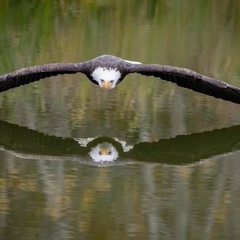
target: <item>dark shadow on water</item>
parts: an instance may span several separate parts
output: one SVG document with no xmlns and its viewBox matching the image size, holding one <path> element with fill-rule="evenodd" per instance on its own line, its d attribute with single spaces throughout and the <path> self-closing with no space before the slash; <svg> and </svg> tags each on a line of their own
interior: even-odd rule
<svg viewBox="0 0 240 240">
<path fill-rule="evenodd" d="M 115 138 L 104 137 L 88 138 L 80 138 L 76 139 L 72 138 L 66 138 L 51 136 L 23 127 L 0 120 L 0 147 L 2 151 L 9 152 L 20 158 L 56 160 L 66 158 L 71 160 L 78 161 L 83 164 L 89 164 L 99 166 L 107 166 L 127 164 L 146 163 L 153 163 L 175 165 L 188 165 L 197 164 L 202 160 L 206 160 L 215 156 L 232 152 L 240 149 L 240 125 L 198 133 L 194 133 L 189 135 L 180 135 L 173 138 L 165 139 L 161 139 L 155 142 L 144 142 L 138 143 L 132 146 L 127 144 L 125 141 L 121 141 Z"/>
</svg>

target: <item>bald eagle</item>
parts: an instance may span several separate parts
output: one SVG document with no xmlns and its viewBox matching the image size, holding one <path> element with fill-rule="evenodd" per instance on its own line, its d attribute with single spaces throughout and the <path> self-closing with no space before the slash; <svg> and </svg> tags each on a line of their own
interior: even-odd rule
<svg viewBox="0 0 240 240">
<path fill-rule="evenodd" d="M 83 73 L 94 83 L 105 89 L 112 89 L 124 79 L 126 75 L 133 73 L 137 73 L 148 76 L 153 76 L 176 84 L 181 87 L 190 89 L 194 91 L 235 103 L 240 104 L 240 88 L 215 79 L 210 77 L 205 76 L 191 70 L 184 68 L 180 68 L 171 66 L 154 64 L 143 64 L 139 62 L 128 61 L 111 55 L 103 55 L 92 60 L 80 63 L 55 63 L 23 68 L 19 70 L 0 76 L 0 92 L 6 91 L 10 89 L 34 82 L 47 77 L 55 76 L 59 74 L 68 74 Z"/>
</svg>

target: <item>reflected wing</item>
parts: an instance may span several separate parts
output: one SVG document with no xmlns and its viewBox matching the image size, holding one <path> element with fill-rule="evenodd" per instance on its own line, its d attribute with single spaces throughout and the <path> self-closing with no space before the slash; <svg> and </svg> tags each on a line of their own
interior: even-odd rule
<svg viewBox="0 0 240 240">
<path fill-rule="evenodd" d="M 70 63 L 56 63 L 52 64 L 48 64 L 40 66 L 36 66 L 24 68 L 11 73 L 0 76 L 0 92 L 2 92 L 8 90 L 12 88 L 18 87 L 22 85 L 28 84 L 39 80 L 45 78 L 58 75 L 59 74 L 74 74 L 80 72 L 85 73 L 85 63 L 74 64 Z"/>
<path fill-rule="evenodd" d="M 124 157 L 127 158 L 134 159 L 138 161 L 149 162 L 154 162 L 179 165 L 184 164 L 192 164 L 204 159 L 208 159 L 208 158 L 238 150 L 240 149 L 240 125 L 228 128 L 218 129 L 212 131 L 208 131 L 199 133 L 194 133 L 190 135 L 179 135 L 174 138 L 166 139 L 159 140 L 158 142 L 154 142 L 150 143 L 146 142 L 140 143 L 135 145 L 133 149 L 128 152 L 124 153 Z"/>
<path fill-rule="evenodd" d="M 0 148 L 19 153 L 31 154 L 41 156 L 87 156 L 90 151 L 100 143 L 104 143 L 108 142 L 115 147 L 119 154 L 119 158 L 122 162 L 126 162 L 134 160 L 140 162 L 147 162 L 179 165 L 194 164 L 201 160 L 210 158 L 215 156 L 232 152 L 240 149 L 240 125 L 216 130 L 188 135 L 180 135 L 170 139 L 163 139 L 153 143 L 145 142 L 136 144 L 133 149 L 127 152 L 123 151 L 121 143 L 114 140 L 115 139 L 101 137 L 93 139 L 86 147 L 80 145 L 76 139 L 58 137 L 46 135 L 30 129 L 2 121 L 0 121 Z"/>
<path fill-rule="evenodd" d="M 63 138 L 54 136 L 50 136 L 33 130 L 3 121 L 0 120 L 0 147 L 4 148 L 4 149 L 16 152 L 29 154 L 46 155 L 60 156 L 69 155 L 78 155 L 82 156 L 87 154 L 87 151 L 85 147 L 81 147 L 74 139 L 68 138 Z"/>
<path fill-rule="evenodd" d="M 132 73 L 139 73 L 144 75 L 158 77 L 164 80 L 172 82 L 177 84 L 178 86 L 190 89 L 194 91 L 218 98 L 228 101 L 240 104 L 240 88 L 236 87 L 215 79 L 205 76 L 188 69 L 174 67 L 170 66 L 158 65 L 151 64 L 153 65 L 137 64 L 139 65 L 134 65 L 128 70 Z"/>
</svg>

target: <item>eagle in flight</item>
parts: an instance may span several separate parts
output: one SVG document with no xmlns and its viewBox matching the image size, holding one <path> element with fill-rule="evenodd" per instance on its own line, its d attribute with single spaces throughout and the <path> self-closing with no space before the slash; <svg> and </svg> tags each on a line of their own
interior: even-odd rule
<svg viewBox="0 0 240 240">
<path fill-rule="evenodd" d="M 80 63 L 55 63 L 36 66 L 28 67 L 0 76 L 0 92 L 6 91 L 10 89 L 56 75 L 63 74 L 70 74 L 83 73 L 94 83 L 105 89 L 112 89 L 123 80 L 125 76 L 131 73 L 137 73 L 148 76 L 153 76 L 176 84 L 181 87 L 190 89 L 194 91 L 235 103 L 240 104 L 240 88 L 215 79 L 210 77 L 205 76 L 189 69 L 157 64 L 143 64 L 139 62 L 128 61 L 111 55 L 103 55 L 92 60 Z"/>
</svg>

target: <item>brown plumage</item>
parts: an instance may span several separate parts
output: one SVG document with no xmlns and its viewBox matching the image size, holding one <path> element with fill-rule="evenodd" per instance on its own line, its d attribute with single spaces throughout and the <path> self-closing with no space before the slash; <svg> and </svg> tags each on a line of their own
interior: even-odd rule
<svg viewBox="0 0 240 240">
<path fill-rule="evenodd" d="M 74 74 L 79 72 L 84 74 L 94 83 L 104 88 L 113 88 L 123 80 L 125 76 L 131 73 L 139 73 L 143 75 L 156 77 L 177 84 L 178 86 L 190 89 L 194 91 L 235 103 L 240 104 L 240 88 L 234 86 L 218 80 L 200 74 L 188 69 L 162 65 L 152 64 L 143 64 L 136 62 L 127 61 L 117 57 L 109 55 L 104 55 L 89 61 L 81 63 L 56 63 L 24 68 L 11 73 L 0 76 L 0 92 L 1 92 L 45 78 L 58 75 L 59 74 Z"/>
</svg>

